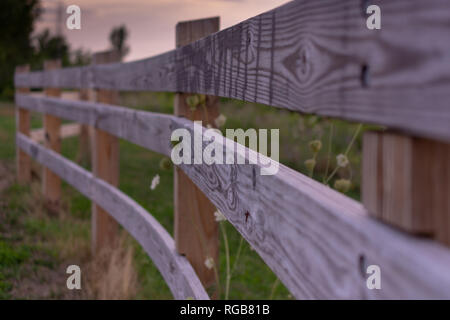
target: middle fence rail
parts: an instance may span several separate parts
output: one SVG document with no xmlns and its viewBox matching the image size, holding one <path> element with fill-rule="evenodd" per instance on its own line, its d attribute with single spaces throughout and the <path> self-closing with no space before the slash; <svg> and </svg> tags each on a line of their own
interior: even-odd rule
<svg viewBox="0 0 450 320">
<path fill-rule="evenodd" d="M 207 94 L 263 103 L 292 110 L 374 123 L 446 142 L 450 141 L 448 98 L 448 80 L 441 78 L 439 82 L 430 75 L 421 78 L 429 87 L 418 95 L 416 83 L 407 76 L 417 68 L 407 63 L 393 74 L 390 63 L 380 63 L 375 56 L 367 54 L 371 48 L 388 62 L 397 61 L 413 43 L 415 35 L 413 31 L 396 32 L 394 27 L 407 21 L 426 20 L 433 10 L 442 10 L 436 21 L 428 27 L 437 32 L 450 16 L 450 9 L 443 1 L 433 0 L 426 4 L 419 1 L 383 1 L 384 23 L 393 27 L 394 32 L 375 37 L 362 27 L 350 28 L 365 22 L 361 12 L 360 1 L 350 1 L 344 5 L 339 1 L 295 1 L 193 43 L 159 56 L 135 62 L 108 64 L 29 73 L 16 73 L 15 83 L 18 88 L 61 88 L 183 92 Z M 258 174 L 264 169 L 262 165 L 248 163 L 251 157 L 266 157 L 221 136 L 213 141 L 220 149 L 247 160 L 247 164 L 179 165 L 183 171 L 244 237 L 296 298 L 352 298 L 356 299 L 411 298 L 450 298 L 450 250 L 431 240 L 410 235 L 373 219 L 363 205 L 279 163 L 279 172 L 271 176 Z M 17 134 L 17 147 L 50 169 L 108 212 L 138 240 L 155 263 L 169 286 L 175 298 L 207 299 L 208 295 L 187 259 L 177 253 L 173 240 L 154 218 L 132 200 L 109 184 L 54 152 L 43 147 L 21 133 Z M 172 149 L 171 134 L 175 129 L 183 128 L 194 134 L 194 122 L 181 117 L 134 110 L 114 105 L 84 101 L 73 101 L 18 93 L 15 100 L 19 110 L 36 111 L 90 126 L 169 157 Z M 365 268 L 372 263 L 381 267 L 383 280 L 382 290 L 367 290 Z M 435 66 L 442 66 L 444 59 L 429 59 L 431 52 L 415 46 L 406 60 L 421 56 Z M 444 41 L 433 43 L 434 52 L 449 57 L 450 44 Z M 409 8 L 398 22 L 398 7 Z M 426 98 L 433 102 L 423 107 Z M 373 42 L 359 40 L 366 36 Z"/>
</svg>

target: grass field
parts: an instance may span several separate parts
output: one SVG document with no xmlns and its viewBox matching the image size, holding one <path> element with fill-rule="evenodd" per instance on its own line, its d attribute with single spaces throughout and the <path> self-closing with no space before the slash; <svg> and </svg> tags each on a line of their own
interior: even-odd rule
<svg viewBox="0 0 450 320">
<path fill-rule="evenodd" d="M 103 261 L 97 261 L 90 256 L 90 201 L 66 184 L 63 184 L 64 199 L 61 212 L 55 215 L 48 213 L 40 196 L 38 181 L 29 186 L 14 185 L 14 160 L 15 156 L 14 137 L 15 131 L 14 108 L 10 102 L 0 103 L 0 161 L 1 165 L 0 178 L 4 187 L 0 189 L 0 299 L 11 298 L 111 298 L 172 299 L 171 293 L 154 265 L 137 243 L 130 237 L 124 236 L 121 248 Z M 321 139 L 323 146 L 316 158 L 317 162 L 313 177 L 320 181 L 336 167 L 335 155 L 345 152 L 356 129 L 356 125 L 333 120 L 333 134 L 330 138 L 330 120 L 283 111 L 264 106 L 222 99 L 221 112 L 227 117 L 226 128 L 280 128 L 280 159 L 282 163 L 307 174 L 304 161 L 312 157 L 312 151 L 307 147 L 310 140 Z M 160 168 L 161 156 L 125 141 L 120 141 L 120 189 L 135 200 L 153 215 L 172 235 L 173 225 L 173 171 Z M 275 276 L 248 244 L 245 243 L 231 280 L 230 299 L 288 299 L 292 298 L 287 290 L 277 281 Z M 169 94 L 127 93 L 121 96 L 121 105 L 156 112 L 172 113 L 173 96 Z M 359 200 L 360 142 L 358 137 L 349 153 L 350 167 L 338 170 L 335 178 L 351 178 L 352 186 L 347 195 Z M 70 264 L 77 264 L 81 267 L 84 291 L 74 292 L 65 289 L 65 267 Z M 233 264 L 241 237 L 230 224 L 226 223 L 226 230 L 230 243 L 231 264 Z M 78 137 L 63 140 L 62 155 L 75 161 L 78 148 Z M 225 279 L 225 252 L 221 245 L 220 280 Z M 32 114 L 32 128 L 41 127 L 41 115 Z M 162 180 L 155 190 L 150 189 L 151 180 L 158 173 Z M 39 167 L 34 164 L 37 174 L 39 180 Z M 332 187 L 335 177 L 328 182 Z M 331 155 L 328 161 L 328 149 Z"/>
</svg>

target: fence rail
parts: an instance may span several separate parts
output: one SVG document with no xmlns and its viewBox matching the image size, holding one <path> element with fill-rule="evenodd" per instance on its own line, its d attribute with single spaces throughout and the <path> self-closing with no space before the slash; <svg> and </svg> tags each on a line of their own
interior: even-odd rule
<svg viewBox="0 0 450 320">
<path fill-rule="evenodd" d="M 378 124 L 446 142 L 450 141 L 449 75 L 450 49 L 448 22 L 450 11 L 447 1 L 431 0 L 426 3 L 417 0 L 373 1 L 383 7 L 383 28 L 390 30 L 372 34 L 366 29 L 360 1 L 295 1 L 168 53 L 145 60 L 30 73 L 15 73 L 16 87 L 32 87 L 189 92 L 254 101 L 292 110 Z M 181 164 L 180 168 L 237 229 L 281 280 L 296 298 L 450 298 L 450 251 L 441 244 L 394 229 L 371 217 L 363 205 L 282 165 L 275 176 L 260 176 L 261 165 L 189 165 Z M 150 215 L 120 191 L 67 160 L 18 133 L 17 140 L 18 147 L 53 171 L 107 211 L 137 239 L 155 262 L 176 298 L 208 298 L 188 261 L 176 253 L 172 239 Z M 85 124 L 164 155 L 170 155 L 172 147 L 170 136 L 173 129 L 184 128 L 193 133 L 194 122 L 175 116 L 139 111 L 103 103 L 34 96 L 20 92 L 15 96 L 19 110 L 35 111 Z M 367 290 L 364 269 L 369 264 L 380 265 L 383 277 L 383 290 Z M 263 156 L 224 138 L 214 140 L 225 152 L 230 147 L 235 157 Z M 419 42 L 413 25 L 424 24 Z M 448 186 L 448 179 L 443 178 L 443 199 Z M 442 216 L 450 214 L 444 204 Z"/>
</svg>

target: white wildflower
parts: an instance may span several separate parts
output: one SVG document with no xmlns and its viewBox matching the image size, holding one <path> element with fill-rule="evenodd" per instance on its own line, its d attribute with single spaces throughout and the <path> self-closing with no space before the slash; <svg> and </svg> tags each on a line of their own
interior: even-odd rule
<svg viewBox="0 0 450 320">
<path fill-rule="evenodd" d="M 207 257 L 204 263 L 205 263 L 205 265 L 208 269 L 212 269 L 214 266 L 214 261 L 212 257 Z"/>
<path fill-rule="evenodd" d="M 220 210 L 218 210 L 214 212 L 215 219 L 217 222 L 226 221 L 226 218 Z"/>
<path fill-rule="evenodd" d="M 223 124 L 224 126 L 227 119 L 226 116 L 222 114 L 221 114 L 213 121 L 215 121 L 215 125 L 219 128 L 223 126 Z"/>
<path fill-rule="evenodd" d="M 160 181 L 160 177 L 158 174 L 154 176 L 151 183 L 150 189 L 153 190 L 159 185 Z"/>
<path fill-rule="evenodd" d="M 340 154 L 336 157 L 338 166 L 343 168 L 346 167 L 349 163 L 349 161 L 346 155 L 342 154 Z"/>
</svg>

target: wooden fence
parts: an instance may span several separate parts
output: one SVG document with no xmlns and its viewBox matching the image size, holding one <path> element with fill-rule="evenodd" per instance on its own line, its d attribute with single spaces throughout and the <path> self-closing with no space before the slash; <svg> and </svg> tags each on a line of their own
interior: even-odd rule
<svg viewBox="0 0 450 320">
<path fill-rule="evenodd" d="M 216 206 L 250 244 L 296 298 L 345 298 L 370 299 L 393 298 L 450 298 L 450 234 L 450 80 L 449 3 L 445 0 L 374 0 L 382 9 L 382 30 L 366 29 L 365 1 L 339 0 L 294 1 L 219 32 L 217 18 L 179 23 L 177 27 L 177 49 L 158 56 L 123 64 L 111 53 L 98 54 L 90 66 L 59 69 L 49 63 L 46 71 L 32 72 L 21 66 L 15 75 L 18 130 L 18 177 L 22 183 L 30 180 L 30 156 L 46 167 L 44 194 L 56 206 L 60 193 L 59 176 L 94 202 L 94 246 L 100 247 L 112 241 L 117 229 L 112 217 L 137 239 L 155 263 L 176 298 L 208 299 L 205 289 L 213 280 L 211 272 L 203 266 L 206 257 L 218 258 L 218 230 L 212 214 Z M 217 113 L 217 96 L 261 103 L 300 112 L 382 125 L 390 130 L 367 133 L 363 138 L 363 205 L 281 164 L 277 175 L 261 176 L 259 164 L 229 165 L 180 165 L 175 171 L 175 241 L 150 214 L 118 189 L 118 138 L 125 139 L 150 150 L 170 156 L 172 131 L 181 127 L 193 132 L 193 120 L 206 120 L 201 113 L 191 112 L 186 105 L 186 96 L 194 93 L 207 95 L 209 120 Z M 93 174 L 60 156 L 60 119 L 67 119 L 92 128 Z M 114 105 L 118 91 L 176 91 L 175 116 L 139 111 Z M 29 110 L 45 113 L 44 146 L 30 139 Z M 97 101 L 77 101 L 58 98 L 60 88 L 80 89 L 86 100 L 86 88 L 96 93 Z M 381 290 L 369 290 L 366 285 L 366 267 L 373 264 L 381 267 L 382 285 Z M 253 151 L 236 148 L 236 143 L 222 139 L 214 142 L 247 159 Z M 29 95 L 29 88 L 46 88 L 46 97 Z M 201 245 L 202 236 L 207 245 Z"/>
</svg>

